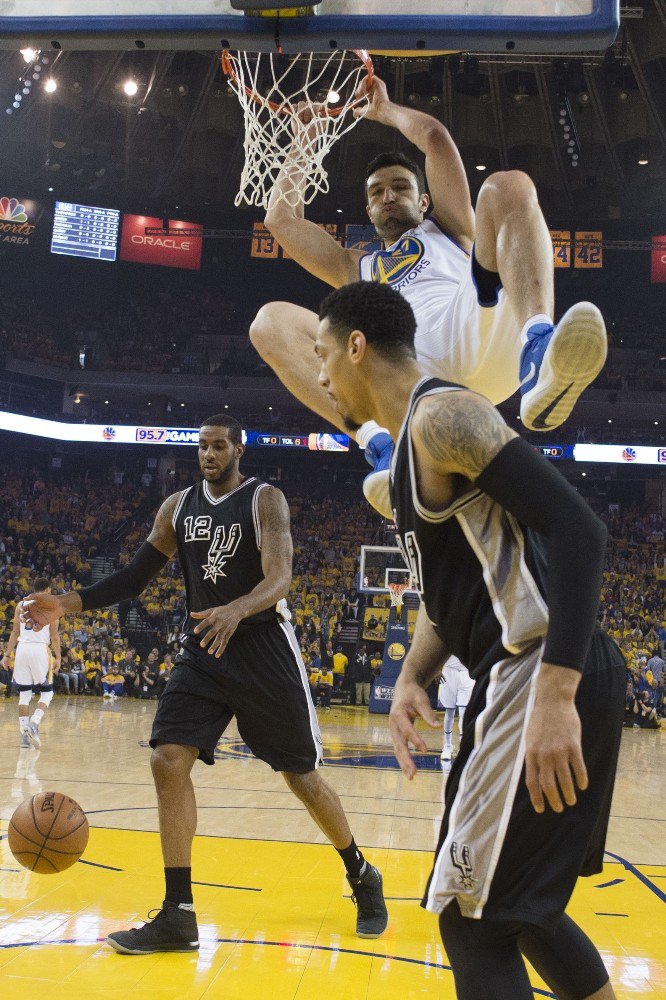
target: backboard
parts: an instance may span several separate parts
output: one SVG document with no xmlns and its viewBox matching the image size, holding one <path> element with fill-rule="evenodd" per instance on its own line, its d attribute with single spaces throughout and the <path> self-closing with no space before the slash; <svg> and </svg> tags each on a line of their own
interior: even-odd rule
<svg viewBox="0 0 666 1000">
<path fill-rule="evenodd" d="M 406 564 L 399 547 L 383 546 L 363 545 L 361 551 L 359 573 L 360 583 L 358 589 L 363 592 L 389 594 L 389 583 L 407 583 L 407 592 L 414 592 L 412 575 Z"/>
<path fill-rule="evenodd" d="M 474 0 L 394 0 L 323 0 L 300 6 L 290 0 L 255 0 L 255 8 L 274 8 L 251 13 L 239 8 L 253 8 L 250 0 L 42 0 L 15 0 L 0 4 L 0 48 L 10 49 L 29 47 L 45 50 L 72 49 L 168 49 L 221 48 L 275 51 L 277 41 L 285 53 L 365 48 L 371 50 L 418 54 L 425 51 L 559 52 L 607 48 L 615 37 L 619 22 L 619 0 Z"/>
</svg>

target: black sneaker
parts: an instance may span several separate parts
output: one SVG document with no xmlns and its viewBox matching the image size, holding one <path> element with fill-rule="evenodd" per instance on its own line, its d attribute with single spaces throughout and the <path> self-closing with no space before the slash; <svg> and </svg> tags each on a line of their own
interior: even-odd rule
<svg viewBox="0 0 666 1000">
<path fill-rule="evenodd" d="M 378 869 L 366 862 L 367 867 L 364 873 L 358 878 L 353 878 L 347 875 L 347 879 L 352 889 L 352 900 L 357 907 L 356 935 L 363 938 L 377 938 L 384 932 L 388 923 L 388 913 L 384 899 L 382 876 Z"/>
<path fill-rule="evenodd" d="M 114 932 L 107 937 L 107 943 L 118 952 L 125 954 L 149 954 L 157 952 L 191 952 L 199 950 L 198 929 L 194 911 L 180 908 L 179 904 L 165 900 L 161 909 L 157 911 L 155 916 L 141 927 L 123 931 Z M 150 911 L 149 918 L 156 911 Z"/>
</svg>

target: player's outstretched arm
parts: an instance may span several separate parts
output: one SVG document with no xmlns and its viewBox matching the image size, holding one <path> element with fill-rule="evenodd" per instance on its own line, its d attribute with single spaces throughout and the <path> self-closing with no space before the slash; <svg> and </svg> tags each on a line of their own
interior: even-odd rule
<svg viewBox="0 0 666 1000">
<path fill-rule="evenodd" d="M 265 224 L 268 229 L 286 251 L 307 271 L 334 287 L 338 287 L 358 279 L 358 261 L 363 253 L 342 248 L 331 235 L 314 223 L 305 219 L 302 192 L 305 176 L 299 161 L 298 151 L 299 143 L 313 141 L 318 124 L 311 117 L 311 112 L 304 106 L 295 126 L 297 130 L 291 150 L 287 153 L 285 161 L 270 195 Z"/>
<path fill-rule="evenodd" d="M 369 111 L 360 112 L 369 120 L 374 120 L 398 130 L 425 155 L 425 171 L 435 216 L 447 232 L 452 237 L 467 251 L 471 250 L 475 229 L 474 216 L 468 182 L 460 153 L 447 128 L 433 117 L 417 110 L 396 104 L 390 101 L 385 83 L 375 76 L 371 82 L 367 77 L 362 82 L 357 93 L 359 97 L 367 97 L 370 103 Z"/>
<path fill-rule="evenodd" d="M 119 602 L 137 597 L 160 571 L 176 551 L 176 537 L 172 522 L 173 515 L 181 493 L 177 493 L 167 498 L 159 509 L 150 535 L 126 566 L 95 584 L 89 587 L 59 595 L 45 594 L 31 594 L 22 603 L 22 616 L 25 623 L 39 628 L 58 621 L 63 615 L 110 606 Z"/>
<path fill-rule="evenodd" d="M 410 744 L 423 752 L 427 751 L 427 745 L 415 728 L 415 720 L 420 717 L 432 728 L 441 726 L 430 704 L 426 689 L 441 673 L 443 665 L 450 654 L 429 621 L 423 601 L 419 608 L 412 644 L 395 687 L 389 721 L 389 727 L 396 757 L 405 776 L 411 780 L 417 772 L 409 748 Z"/>
<path fill-rule="evenodd" d="M 447 479 L 453 475 L 464 476 L 515 517 L 514 531 L 518 540 L 524 525 L 537 531 L 545 538 L 548 564 L 547 594 L 548 626 L 536 690 L 536 698 L 526 738 L 526 779 L 534 809 L 542 813 L 546 800 L 556 812 L 576 802 L 575 788 L 584 789 L 588 783 L 581 748 L 580 726 L 574 700 L 597 619 L 607 530 L 573 488 L 530 444 L 509 429 L 491 403 L 472 393 L 457 391 L 426 398 L 418 407 L 412 424 L 418 474 L 436 488 L 437 478 Z"/>
<path fill-rule="evenodd" d="M 200 645 L 219 658 L 242 619 L 274 606 L 288 594 L 292 578 L 293 545 L 291 534 L 289 507 L 283 493 L 274 487 L 266 486 L 261 490 L 258 500 L 260 535 L 258 542 L 261 552 L 263 579 L 247 594 L 228 604 L 198 612 L 191 612 L 191 617 L 200 620 L 194 631 L 202 636 Z"/>
</svg>

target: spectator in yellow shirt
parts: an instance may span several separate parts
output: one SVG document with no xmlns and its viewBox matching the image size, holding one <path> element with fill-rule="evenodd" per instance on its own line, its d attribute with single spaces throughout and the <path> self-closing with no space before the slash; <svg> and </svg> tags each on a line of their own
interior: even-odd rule
<svg viewBox="0 0 666 1000">
<path fill-rule="evenodd" d="M 114 666 L 110 672 L 104 675 L 102 679 L 103 697 L 105 698 L 116 699 L 122 695 L 124 687 L 124 679 Z"/>
<path fill-rule="evenodd" d="M 336 691 L 343 687 L 348 663 L 348 659 L 342 651 L 341 647 L 337 647 L 332 657 L 333 663 L 333 667 L 334 687 Z"/>
</svg>

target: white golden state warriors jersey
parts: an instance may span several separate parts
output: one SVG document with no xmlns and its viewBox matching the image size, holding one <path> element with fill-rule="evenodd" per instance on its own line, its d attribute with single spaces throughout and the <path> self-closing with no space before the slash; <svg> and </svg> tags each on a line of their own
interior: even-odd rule
<svg viewBox="0 0 666 1000">
<path fill-rule="evenodd" d="M 50 626 L 47 625 L 39 629 L 34 629 L 20 621 L 19 638 L 20 642 L 49 645 L 50 641 Z"/>
<path fill-rule="evenodd" d="M 443 319 L 470 267 L 470 256 L 444 232 L 434 218 L 428 217 L 418 226 L 405 232 L 397 241 L 386 248 L 364 256 L 359 261 L 360 279 L 388 284 L 406 298 L 414 312 L 417 324 L 415 343 L 416 353 L 419 360 L 439 361 L 447 352 L 441 333 Z"/>
</svg>

